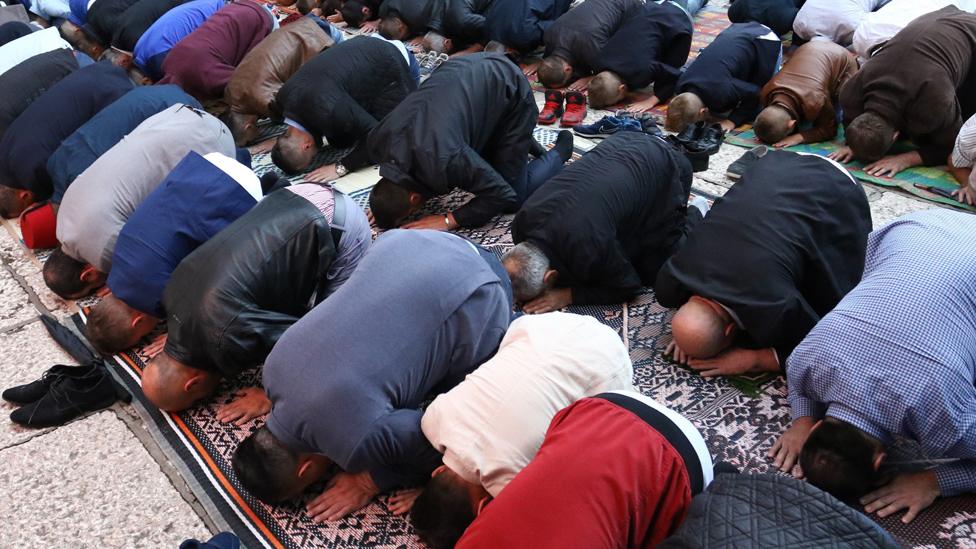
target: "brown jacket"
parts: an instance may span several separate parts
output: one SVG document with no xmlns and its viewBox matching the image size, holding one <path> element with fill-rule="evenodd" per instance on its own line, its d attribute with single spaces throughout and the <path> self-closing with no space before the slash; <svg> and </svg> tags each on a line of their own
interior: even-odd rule
<svg viewBox="0 0 976 549">
<path fill-rule="evenodd" d="M 790 112 L 798 125 L 808 121 L 813 127 L 799 132 L 806 143 L 817 142 L 832 139 L 836 134 L 838 126 L 834 104 L 838 97 L 840 88 L 858 70 L 855 58 L 844 48 L 832 42 L 816 40 L 807 43 L 799 47 L 788 62 L 762 89 L 761 96 L 762 105 L 778 104 Z"/>
<path fill-rule="evenodd" d="M 270 34 L 247 54 L 235 70 L 225 90 L 225 100 L 234 112 L 245 114 L 255 114 L 261 117 L 270 117 L 269 105 L 284 82 L 306 62 L 326 48 L 334 44 L 332 38 L 313 21 L 307 17 L 302 17 L 296 21 L 285 25 Z"/>
</svg>

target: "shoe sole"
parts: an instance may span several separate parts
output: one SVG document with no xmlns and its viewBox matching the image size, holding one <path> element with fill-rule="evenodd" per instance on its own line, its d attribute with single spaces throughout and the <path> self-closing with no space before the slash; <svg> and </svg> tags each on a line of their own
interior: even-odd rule
<svg viewBox="0 0 976 549">
<path fill-rule="evenodd" d="M 574 135 L 585 138 L 590 139 L 604 139 L 615 134 L 591 134 L 583 133 L 579 132 L 574 129 L 573 131 Z"/>
</svg>

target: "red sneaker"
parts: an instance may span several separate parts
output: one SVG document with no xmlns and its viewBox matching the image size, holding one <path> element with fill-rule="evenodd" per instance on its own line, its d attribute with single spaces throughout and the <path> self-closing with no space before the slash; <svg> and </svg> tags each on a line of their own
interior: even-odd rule
<svg viewBox="0 0 976 549">
<path fill-rule="evenodd" d="M 566 128 L 575 126 L 581 124 L 586 116 L 587 112 L 586 101 L 586 96 L 581 92 L 572 91 L 565 94 L 566 105 L 564 114 L 561 121 L 561 126 Z"/>
<path fill-rule="evenodd" d="M 559 117 L 563 115 L 563 105 L 564 95 L 561 91 L 547 89 L 544 93 L 545 97 L 545 103 L 543 108 L 538 117 L 538 123 L 542 125 L 549 125 L 554 124 Z"/>
</svg>

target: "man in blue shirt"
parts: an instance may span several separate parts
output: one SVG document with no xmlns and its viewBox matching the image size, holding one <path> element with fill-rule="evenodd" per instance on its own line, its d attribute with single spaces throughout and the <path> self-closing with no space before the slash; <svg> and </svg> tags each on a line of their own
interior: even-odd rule
<svg viewBox="0 0 976 549">
<path fill-rule="evenodd" d="M 769 452 L 783 471 L 791 471 L 798 455 L 802 473 L 809 481 L 843 499 L 859 499 L 868 513 L 877 511 L 881 518 L 908 509 L 901 521 L 908 523 L 938 497 L 976 491 L 976 266 L 976 217 L 961 212 L 933 209 L 904 216 L 870 235 L 863 279 L 808 335 L 787 360 L 787 373 L 793 424 Z M 886 457 L 885 448 L 898 437 L 916 441 L 927 458 L 941 463 L 933 468 L 887 478 L 878 472 Z"/>
<path fill-rule="evenodd" d="M 97 114 L 68 137 L 47 161 L 47 170 L 53 183 L 52 202 L 59 204 L 69 185 L 97 159 L 145 120 L 173 105 L 182 104 L 202 108 L 196 100 L 174 85 L 142 86 L 130 91 Z"/>
<path fill-rule="evenodd" d="M 309 504 L 308 511 L 314 521 L 335 520 L 366 505 L 375 495 L 398 486 L 416 484 L 427 480 L 442 458 L 421 432 L 422 404 L 430 395 L 450 389 L 494 353 L 508 328 L 512 307 L 508 277 L 496 257 L 456 235 L 431 231 L 397 230 L 382 235 L 344 286 L 300 320 L 282 336 L 264 364 L 263 383 L 273 405 L 266 426 L 243 442 L 234 456 L 234 468 L 245 487 L 263 501 L 279 501 L 295 497 L 324 476 L 331 462 L 346 471 L 337 475 L 323 494 Z"/>
<path fill-rule="evenodd" d="M 161 301 L 164 289 L 173 271 L 184 257 L 253 207 L 261 197 L 261 183 L 250 169 L 219 153 L 211 153 L 204 156 L 191 151 L 133 213 L 121 230 L 115 245 L 111 269 L 107 282 L 112 294 L 94 306 L 88 316 L 87 335 L 90 342 L 103 353 L 115 353 L 130 347 L 150 332 L 165 314 Z"/>
<path fill-rule="evenodd" d="M 168 11 L 147 29 L 137 41 L 133 50 L 133 63 L 135 68 L 154 81 L 163 78 L 162 63 L 173 46 L 205 22 L 208 18 L 225 5 L 225 0 L 193 0 Z"/>
</svg>

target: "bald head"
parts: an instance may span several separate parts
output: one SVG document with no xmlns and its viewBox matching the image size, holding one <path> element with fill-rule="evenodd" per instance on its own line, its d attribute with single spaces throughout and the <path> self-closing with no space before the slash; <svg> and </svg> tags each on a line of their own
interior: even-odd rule
<svg viewBox="0 0 976 549">
<path fill-rule="evenodd" d="M 193 368 L 173 358 L 164 350 L 151 360 L 143 371 L 142 380 L 142 389 L 147 398 L 161 410 L 175 412 L 189 408 L 195 402 L 212 394 L 220 379 L 216 374 Z"/>
<path fill-rule="evenodd" d="M 710 358 L 720 353 L 730 345 L 735 331 L 735 325 L 730 316 L 719 304 L 694 295 L 688 302 L 678 309 L 672 320 L 672 331 L 675 344 L 690 357 L 702 359 Z"/>
<path fill-rule="evenodd" d="M 272 161 L 288 175 L 294 175 L 306 169 L 313 161 L 317 152 L 317 146 L 313 137 L 307 132 L 289 125 L 285 133 L 278 138 L 272 150 Z"/>
</svg>

